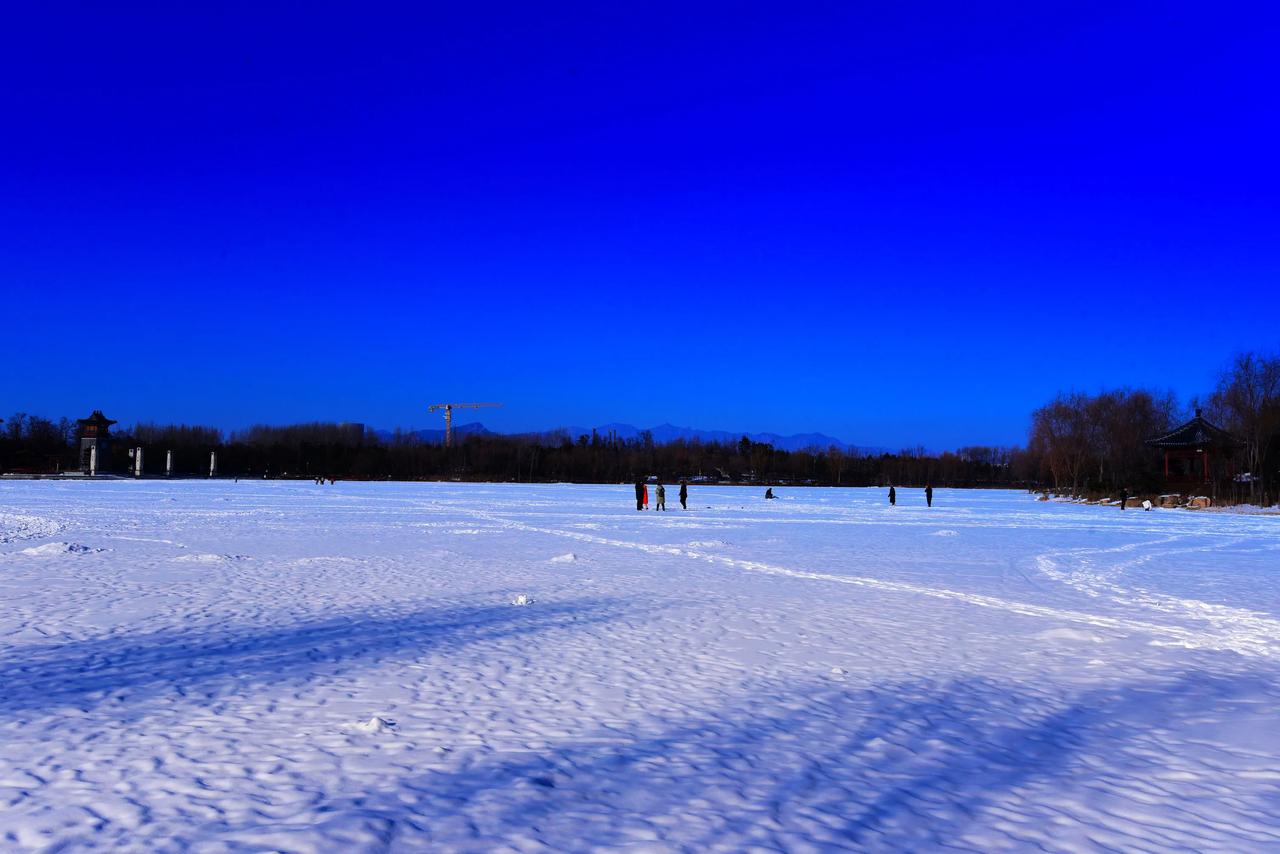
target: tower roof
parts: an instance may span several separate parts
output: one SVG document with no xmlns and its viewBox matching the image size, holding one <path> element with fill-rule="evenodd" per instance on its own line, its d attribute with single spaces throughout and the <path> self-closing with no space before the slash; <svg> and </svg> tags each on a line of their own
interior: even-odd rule
<svg viewBox="0 0 1280 854">
<path fill-rule="evenodd" d="M 93 424 L 101 426 L 108 426 L 119 422 L 112 420 L 105 417 L 101 410 L 94 410 L 88 418 L 82 419 L 78 419 L 78 424 L 85 425 Z"/>
</svg>

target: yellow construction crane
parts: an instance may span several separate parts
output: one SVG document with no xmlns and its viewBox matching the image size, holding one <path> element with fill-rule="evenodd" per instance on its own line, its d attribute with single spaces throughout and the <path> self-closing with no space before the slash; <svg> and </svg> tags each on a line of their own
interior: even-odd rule
<svg viewBox="0 0 1280 854">
<path fill-rule="evenodd" d="M 457 409 L 471 409 L 501 407 L 502 403 L 443 403 L 429 405 L 428 412 L 444 411 L 445 423 L 445 446 L 449 447 L 452 443 L 452 410 Z"/>
</svg>

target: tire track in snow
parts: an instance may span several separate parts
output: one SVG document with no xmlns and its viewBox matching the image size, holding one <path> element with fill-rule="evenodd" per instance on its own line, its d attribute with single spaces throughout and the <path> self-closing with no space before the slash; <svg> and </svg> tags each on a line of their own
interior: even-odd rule
<svg viewBox="0 0 1280 854">
<path fill-rule="evenodd" d="M 1100 628 L 1154 635 L 1156 644 L 1190 648 L 1229 651 L 1245 656 L 1280 657 L 1280 622 L 1266 620 L 1263 627 L 1255 619 L 1253 631 L 1236 631 L 1236 626 L 1228 626 L 1220 633 L 1208 633 L 1180 626 L 1073 611 L 960 591 L 863 576 L 840 575 L 795 569 L 679 547 L 640 543 L 582 532 L 543 527 L 503 517 L 483 511 L 467 511 L 477 518 L 509 529 L 542 534 L 642 552 L 688 558 L 762 574 L 851 585 L 888 592 L 961 602 L 975 606 L 1028 616 L 1073 622 Z"/>
</svg>

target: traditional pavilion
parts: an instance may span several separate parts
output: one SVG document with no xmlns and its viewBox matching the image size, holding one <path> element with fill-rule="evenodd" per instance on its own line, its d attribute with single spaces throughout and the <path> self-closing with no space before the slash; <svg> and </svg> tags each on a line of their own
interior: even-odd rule
<svg viewBox="0 0 1280 854">
<path fill-rule="evenodd" d="M 95 473 L 106 466 L 110 438 L 109 428 L 118 421 L 106 418 L 100 410 L 94 410 L 88 418 L 78 420 L 80 431 L 80 471 L 87 473 Z"/>
<path fill-rule="evenodd" d="M 1196 409 L 1194 418 L 1165 435 L 1147 440 L 1147 444 L 1163 451 L 1166 481 L 1207 484 L 1224 477 L 1234 477 L 1234 453 L 1245 445 L 1244 441 L 1205 420 L 1200 409 Z"/>
</svg>

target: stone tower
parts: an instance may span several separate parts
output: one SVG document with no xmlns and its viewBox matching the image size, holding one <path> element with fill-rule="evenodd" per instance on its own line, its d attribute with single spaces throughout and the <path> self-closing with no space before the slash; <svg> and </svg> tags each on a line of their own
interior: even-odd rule
<svg viewBox="0 0 1280 854">
<path fill-rule="evenodd" d="M 109 429 L 116 421 L 106 418 L 100 410 L 94 410 L 88 418 L 78 420 L 80 431 L 80 472 L 91 473 L 91 469 L 96 465 L 96 470 L 101 470 L 107 467 L 110 441 Z"/>
</svg>

